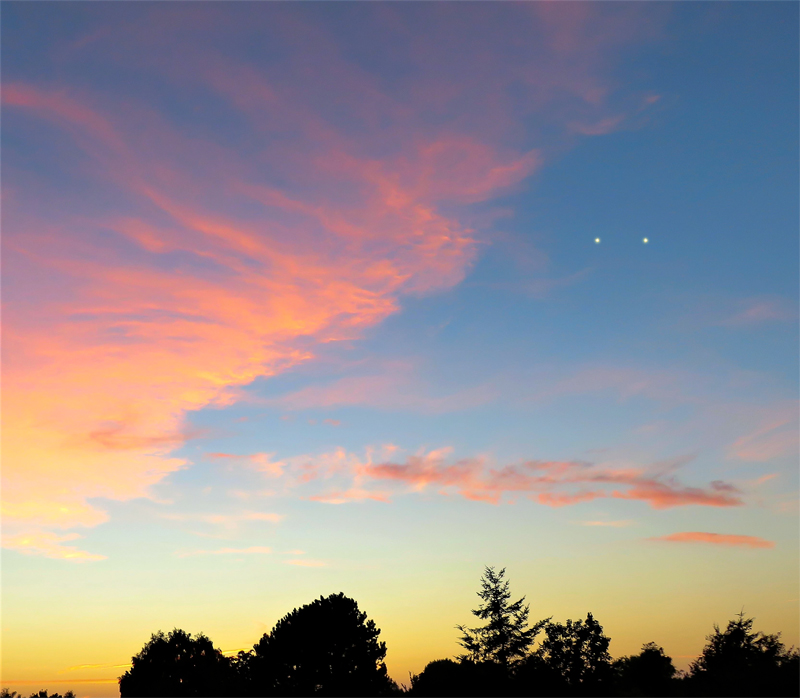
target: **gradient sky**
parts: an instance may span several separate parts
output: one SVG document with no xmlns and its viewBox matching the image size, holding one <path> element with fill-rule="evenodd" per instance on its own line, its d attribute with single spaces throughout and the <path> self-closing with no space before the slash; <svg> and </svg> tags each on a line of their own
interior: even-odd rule
<svg viewBox="0 0 800 698">
<path fill-rule="evenodd" d="M 655 640 L 685 668 L 708 634 L 744 608 L 760 629 L 798 645 L 798 3 L 174 3 L 2 3 L 2 138 L 3 448 L 2 685 L 18 690 L 74 688 L 80 695 L 116 696 L 115 678 L 156 629 L 205 632 L 226 652 L 249 647 L 286 612 L 320 595 L 341 591 L 355 598 L 383 631 L 390 674 L 401 682 L 428 661 L 458 653 L 456 624 L 469 622 L 483 565 L 506 566 L 515 595 L 528 595 L 532 617 L 576 618 L 592 611 L 611 637 L 615 657 Z"/>
</svg>

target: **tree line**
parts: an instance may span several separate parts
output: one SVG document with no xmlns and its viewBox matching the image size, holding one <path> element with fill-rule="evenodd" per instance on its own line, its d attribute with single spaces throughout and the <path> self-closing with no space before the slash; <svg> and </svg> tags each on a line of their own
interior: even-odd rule
<svg viewBox="0 0 800 698">
<path fill-rule="evenodd" d="M 504 569 L 486 568 L 481 580 L 479 607 L 471 612 L 482 622 L 476 627 L 458 626 L 463 654 L 429 662 L 419 674 L 410 674 L 408 685 L 399 686 L 388 676 L 385 664 L 386 645 L 378 639 L 381 632 L 354 601 L 341 593 L 320 598 L 286 615 L 249 650 L 228 658 L 203 634 L 195 636 L 178 629 L 153 634 L 119 680 L 120 698 L 303 696 L 800 696 L 800 653 L 780 642 L 780 634 L 769 635 L 753 630 L 753 620 L 741 613 L 723 629 L 715 625 L 701 654 L 686 672 L 679 672 L 663 648 L 650 641 L 637 654 L 613 660 L 609 653 L 610 639 L 590 612 L 585 619 L 558 623 L 549 618 L 531 623 L 525 597 L 513 602 Z M 29 698 L 62 698 L 40 690 Z M 24 698 L 3 688 L 0 698 Z M 69 691 L 63 698 L 75 697 Z"/>
</svg>

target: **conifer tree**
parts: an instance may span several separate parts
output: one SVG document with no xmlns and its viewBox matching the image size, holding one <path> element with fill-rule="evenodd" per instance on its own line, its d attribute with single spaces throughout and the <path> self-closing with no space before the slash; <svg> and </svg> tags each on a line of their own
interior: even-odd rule
<svg viewBox="0 0 800 698">
<path fill-rule="evenodd" d="M 456 627 L 463 633 L 458 643 L 468 652 L 459 659 L 481 662 L 495 662 L 507 669 L 526 655 L 536 636 L 548 620 L 538 622 L 528 628 L 529 604 L 524 604 L 525 596 L 512 603 L 508 582 L 505 578 L 505 567 L 496 573 L 494 568 L 487 566 L 481 579 L 481 590 L 476 592 L 483 602 L 472 613 L 486 623 L 482 627 L 470 628 L 460 625 Z"/>
</svg>

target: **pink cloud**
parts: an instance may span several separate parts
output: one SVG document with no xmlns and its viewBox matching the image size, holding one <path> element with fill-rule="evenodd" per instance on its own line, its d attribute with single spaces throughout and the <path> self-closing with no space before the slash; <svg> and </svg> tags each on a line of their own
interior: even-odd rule
<svg viewBox="0 0 800 698">
<path fill-rule="evenodd" d="M 611 468 L 581 462 L 559 461 L 531 461 L 499 468 L 489 467 L 485 458 L 462 459 L 451 463 L 447 462 L 448 448 L 417 456 L 412 456 L 402 463 L 386 462 L 378 464 L 365 464 L 358 469 L 359 477 L 376 480 L 402 482 L 415 491 L 422 491 L 432 485 L 445 493 L 451 488 L 466 498 L 498 504 L 506 494 L 523 493 L 531 495 L 541 504 L 557 507 L 575 504 L 609 496 L 616 498 L 644 501 L 656 510 L 689 505 L 725 507 L 742 505 L 737 488 L 727 483 L 715 480 L 706 488 L 684 486 L 673 476 L 669 476 L 670 469 L 658 466 L 650 468 Z M 625 488 L 608 491 L 597 486 L 625 486 Z"/>
<path fill-rule="evenodd" d="M 497 397 L 498 392 L 496 386 L 484 384 L 459 390 L 449 394 L 440 395 L 432 394 L 430 389 L 418 374 L 418 368 L 409 362 L 392 361 L 370 368 L 374 372 L 364 375 L 347 376 L 323 385 L 310 386 L 264 402 L 288 409 L 299 410 L 314 407 L 329 407 L 353 405 L 366 405 L 386 409 L 418 410 L 428 413 L 438 413 L 468 409 L 491 401 Z"/>
<path fill-rule="evenodd" d="M 759 485 L 763 484 L 768 481 L 778 477 L 778 473 L 768 473 L 756 479 L 754 484 L 758 486 Z"/>
<path fill-rule="evenodd" d="M 234 514 L 196 514 L 192 513 L 178 514 L 163 514 L 162 518 L 179 521 L 197 521 L 212 524 L 225 526 L 230 528 L 235 527 L 241 522 L 254 521 L 264 521 L 274 523 L 278 523 L 284 519 L 284 515 L 272 512 L 263 512 L 243 511 L 245 512 Z"/>
<path fill-rule="evenodd" d="M 31 290 L 4 306 L 3 512 L 7 521 L 31 530 L 97 525 L 108 517 L 91 500 L 152 497 L 151 487 L 190 463 L 169 455 L 187 439 L 187 412 L 234 403 L 242 386 L 311 360 L 320 344 L 357 338 L 398 310 L 403 297 L 446 289 L 460 283 L 473 265 L 482 241 L 463 205 L 487 200 L 517 187 L 543 165 L 541 153 L 527 144 L 523 125 L 531 115 L 560 124 L 600 122 L 608 117 L 605 55 L 630 42 L 638 19 L 576 8 L 519 10 L 510 6 L 496 10 L 530 53 L 507 52 L 506 30 L 487 34 L 483 7 L 453 17 L 473 51 L 458 50 L 434 26 L 408 33 L 401 18 L 392 30 L 414 70 L 394 87 L 346 57 L 347 51 L 320 26 L 283 15 L 238 27 L 261 41 L 271 30 L 293 38 L 279 67 L 246 65 L 224 44 L 230 27 L 202 9 L 189 27 L 167 9 L 155 8 L 134 25 L 112 23 L 86 43 L 67 48 L 88 60 L 122 64 L 141 75 L 122 96 L 78 85 L 9 83 L 1 89 L 7 130 L 24 118 L 27 130 L 58 144 L 53 155 L 76 146 L 85 156 L 58 160 L 59 174 L 83 186 L 92 196 L 69 196 L 32 172 L 4 203 L 4 282 Z M 245 147 L 207 125 L 175 123 L 175 111 L 134 84 L 152 85 L 154 78 L 173 89 L 171 95 L 194 93 L 214 100 L 231 113 Z M 249 463 L 278 478 L 286 466 L 258 453 Z M 577 113 L 565 113 L 563 94 L 582 96 Z M 518 83 L 526 87 L 519 111 L 507 92 Z M 531 31 L 545 36 L 555 26 L 558 41 L 530 42 Z M 479 485 L 464 488 L 465 496 L 497 496 Z M 309 50 L 319 68 L 308 71 Z M 309 467 L 305 476 L 314 479 L 322 472 Z"/>
<path fill-rule="evenodd" d="M 705 543 L 717 545 L 756 548 L 773 548 L 775 543 L 759 537 L 745 535 L 723 534 L 703 532 L 682 532 L 671 534 L 666 536 L 649 539 L 655 541 L 679 542 L 688 543 Z"/>
<path fill-rule="evenodd" d="M 371 500 L 385 502 L 389 501 L 389 494 L 385 492 L 371 491 L 359 488 L 351 488 L 343 491 L 335 491 L 320 495 L 310 497 L 311 500 L 331 504 L 341 504 L 349 502 Z"/>
<path fill-rule="evenodd" d="M 207 457 L 215 460 L 219 460 L 244 463 L 253 468 L 267 474 L 272 477 L 279 477 L 283 474 L 284 462 L 273 460 L 274 454 L 265 453 L 243 454 L 244 455 L 216 452 L 211 452 L 206 454 Z"/>
<path fill-rule="evenodd" d="M 559 507 L 571 505 L 595 499 L 601 497 L 606 497 L 605 493 L 596 491 L 590 492 L 583 492 L 575 494 L 556 494 L 545 492 L 538 494 L 536 498 L 539 503 L 552 507 Z"/>
<path fill-rule="evenodd" d="M 676 483 L 673 478 L 671 482 L 645 479 L 637 483 L 627 491 L 614 491 L 612 496 L 616 498 L 641 500 L 647 502 L 653 509 L 665 509 L 678 506 L 693 505 L 723 507 L 738 506 L 742 504 L 742 500 L 737 496 L 738 490 L 733 486 L 717 481 L 712 482 L 709 488 L 684 487 Z"/>
<path fill-rule="evenodd" d="M 752 432 L 736 439 L 730 447 L 729 452 L 732 457 L 750 462 L 767 462 L 777 458 L 797 454 L 799 440 L 797 420 L 797 408 L 793 405 L 782 411 L 766 416 L 772 418 L 767 420 L 758 428 Z"/>
<path fill-rule="evenodd" d="M 85 133 L 91 133 L 93 137 L 101 140 L 104 145 L 116 151 L 125 151 L 125 146 L 108 119 L 97 113 L 77 99 L 67 95 L 65 90 L 53 91 L 42 91 L 29 84 L 12 82 L 4 84 L 0 93 L 0 98 L 4 106 L 33 110 L 62 125 L 77 126 Z"/>
<path fill-rule="evenodd" d="M 769 298 L 756 298 L 745 301 L 742 308 L 739 312 L 720 323 L 732 327 L 758 325 L 768 322 L 791 322 L 797 319 L 797 310 L 791 307 L 785 299 Z"/>
<path fill-rule="evenodd" d="M 615 131 L 624 120 L 624 116 L 618 115 L 619 116 L 608 117 L 591 124 L 586 124 L 575 122 L 569 125 L 571 130 L 582 135 L 592 136 L 597 135 L 606 135 Z"/>
</svg>

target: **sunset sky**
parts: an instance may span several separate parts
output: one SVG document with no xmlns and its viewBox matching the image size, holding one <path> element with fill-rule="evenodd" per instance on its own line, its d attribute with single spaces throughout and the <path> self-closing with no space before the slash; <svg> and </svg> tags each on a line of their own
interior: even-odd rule
<svg viewBox="0 0 800 698">
<path fill-rule="evenodd" d="M 786 645 L 798 644 L 798 3 L 2 3 L 2 685 L 18 691 L 74 689 L 81 696 L 117 696 L 116 678 L 155 630 L 203 631 L 225 652 L 248 648 L 290 609 L 339 590 L 354 598 L 382 630 L 391 677 L 405 683 L 429 661 L 459 653 L 457 623 L 469 623 L 483 565 L 506 567 L 514 597 L 527 595 L 533 618 L 576 619 L 591 611 L 610 635 L 613 657 L 655 640 L 685 669 L 711 630 L 743 609 L 765 633 L 782 631 Z"/>
</svg>

